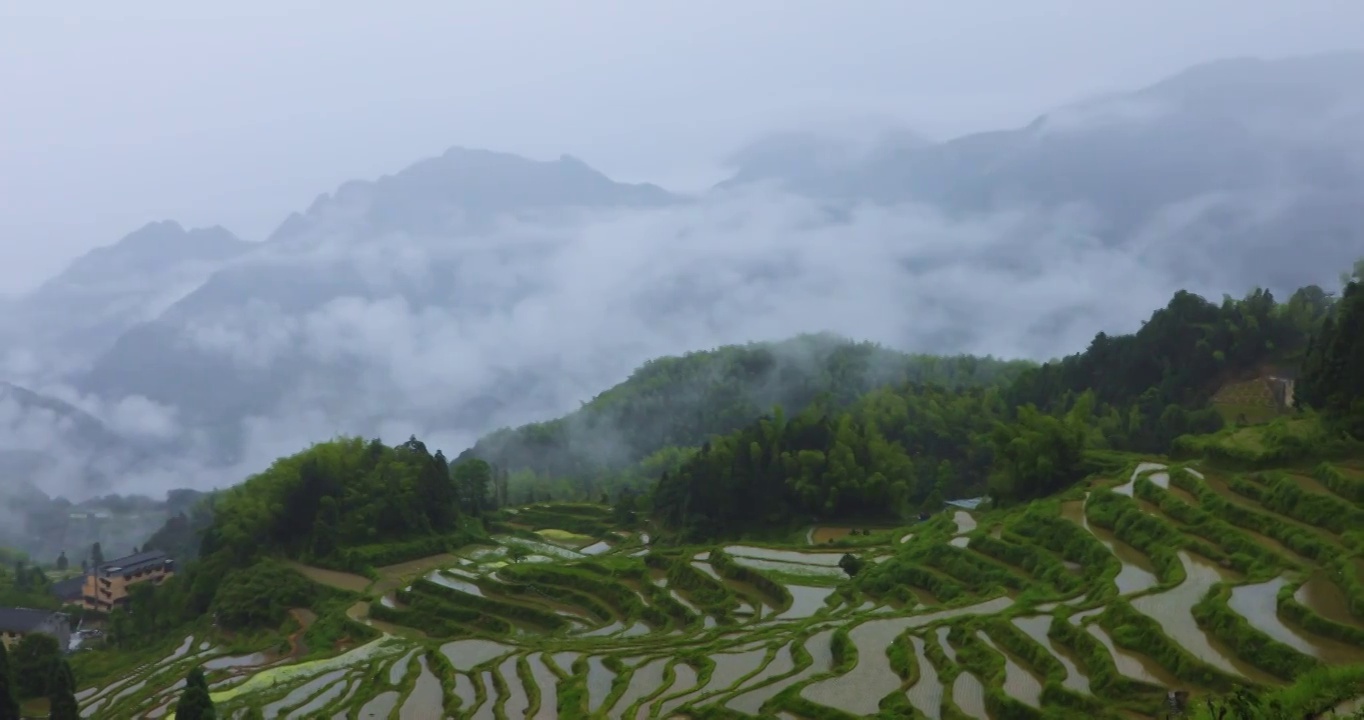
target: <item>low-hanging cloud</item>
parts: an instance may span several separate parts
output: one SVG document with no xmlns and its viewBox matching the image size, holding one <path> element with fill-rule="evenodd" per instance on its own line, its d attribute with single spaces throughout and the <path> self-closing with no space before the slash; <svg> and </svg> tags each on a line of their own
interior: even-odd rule
<svg viewBox="0 0 1364 720">
<path fill-rule="evenodd" d="M 921 205 L 834 205 L 753 187 L 660 209 L 567 214 L 545 221 L 509 221 L 479 234 L 353 236 L 344 221 L 320 222 L 312 233 L 286 243 L 265 246 L 233 272 L 253 266 L 311 276 L 321 268 L 361 278 L 351 289 L 295 312 L 266 297 L 168 315 L 181 343 L 230 360 L 244 374 L 289 363 L 306 369 L 268 411 L 240 420 L 244 454 L 228 466 L 209 461 L 210 429 L 184 423 L 185 409 L 140 398 L 83 398 L 66 387 L 36 388 L 73 401 L 118 431 L 176 447 L 116 479 L 118 491 L 160 492 L 173 487 L 212 487 L 236 482 L 278 457 L 339 434 L 378 435 L 394 443 L 413 433 L 453 455 L 493 428 L 557 417 L 621 380 L 648 358 L 822 330 L 916 352 L 986 354 L 1042 360 L 1083 349 L 1096 332 L 1131 332 L 1178 287 L 1149 241 L 1138 254 L 1098 239 L 1100 219 L 1078 208 L 1004 213 L 956 220 Z M 78 492 L 77 488 L 49 487 L 48 492 Z"/>
</svg>

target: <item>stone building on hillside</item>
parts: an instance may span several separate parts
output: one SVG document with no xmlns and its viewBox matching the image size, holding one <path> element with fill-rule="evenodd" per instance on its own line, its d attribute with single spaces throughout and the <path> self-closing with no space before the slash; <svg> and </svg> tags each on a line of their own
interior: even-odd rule
<svg viewBox="0 0 1364 720">
<path fill-rule="evenodd" d="M 62 650 L 68 649 L 70 642 L 70 619 L 66 614 L 52 611 L 21 608 L 0 608 L 0 641 L 10 650 L 21 641 L 23 637 L 36 633 L 44 633 L 53 636 Z"/>
<path fill-rule="evenodd" d="M 1265 378 L 1275 403 L 1279 410 L 1283 411 L 1292 410 L 1295 406 L 1294 391 L 1296 376 L 1292 373 L 1279 372 Z"/>
</svg>

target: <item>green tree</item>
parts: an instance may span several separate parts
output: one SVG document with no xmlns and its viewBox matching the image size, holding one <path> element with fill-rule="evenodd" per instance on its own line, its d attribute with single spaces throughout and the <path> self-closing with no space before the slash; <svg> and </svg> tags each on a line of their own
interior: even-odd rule
<svg viewBox="0 0 1364 720">
<path fill-rule="evenodd" d="M 262 710 L 259 707 L 253 706 L 249 708 L 244 716 L 244 720 L 265 720 Z"/>
<path fill-rule="evenodd" d="M 212 702 L 203 671 L 200 667 L 195 667 L 188 672 L 184 690 L 176 706 L 175 715 L 177 720 L 214 720 L 216 716 L 216 710 Z"/>
<path fill-rule="evenodd" d="M 19 697 L 40 697 L 48 695 L 49 685 L 53 665 L 61 655 L 56 638 L 42 633 L 32 633 L 24 636 L 14 648 L 13 657 L 14 677 Z"/>
<path fill-rule="evenodd" d="M 326 559 L 332 557 L 339 549 L 340 526 L 341 522 L 339 506 L 335 498 L 328 496 L 321 499 L 313 529 L 311 554 L 317 559 Z"/>
<path fill-rule="evenodd" d="M 1364 439 L 1364 283 L 1351 282 L 1317 334 L 1312 337 L 1304 363 L 1303 374 L 1295 389 L 1295 394 L 1300 404 L 1319 410 L 1333 425 L 1359 439 Z"/>
<path fill-rule="evenodd" d="M 488 462 L 477 458 L 470 458 L 459 461 L 453 466 L 452 475 L 462 499 L 463 508 L 468 514 L 478 516 L 490 508 L 489 490 L 492 479 L 492 469 Z"/>
<path fill-rule="evenodd" d="M 50 665 L 50 674 L 48 682 L 49 714 L 50 720 L 80 720 L 80 713 L 79 706 L 75 697 L 75 683 L 73 674 L 69 665 L 64 658 L 55 658 Z"/>
<path fill-rule="evenodd" d="M 636 493 L 632 489 L 627 488 L 621 491 L 617 502 L 613 509 L 613 520 L 619 527 L 631 527 L 635 523 L 638 502 Z"/>
<path fill-rule="evenodd" d="M 1069 486 L 1083 476 L 1082 464 L 1087 432 L 1085 425 L 1094 398 L 1090 394 L 1087 400 L 1079 402 L 1065 419 L 1047 415 L 1030 406 L 1020 407 L 1015 423 L 997 423 L 993 437 L 997 469 L 991 478 L 990 489 L 995 498 L 1006 501 L 1027 499 L 1046 495 Z"/>
<path fill-rule="evenodd" d="M 104 557 L 100 543 L 97 541 L 92 544 L 90 554 L 91 563 L 94 568 L 97 568 L 104 563 Z"/>
<path fill-rule="evenodd" d="M 18 720 L 20 713 L 14 676 L 10 663 L 9 654 L 4 644 L 0 642 L 0 720 Z"/>
<path fill-rule="evenodd" d="M 507 552 L 507 557 L 514 563 L 518 563 L 531 555 L 528 550 L 522 546 L 518 545 L 509 545 Z"/>
<path fill-rule="evenodd" d="M 865 564 L 863 560 L 851 554 L 845 554 L 840 559 L 838 565 L 849 577 L 854 577 L 861 571 Z"/>
<path fill-rule="evenodd" d="M 63 550 L 59 555 L 59 556 L 56 562 L 56 567 L 59 572 L 64 572 L 68 569 L 69 563 L 68 558 Z"/>
</svg>

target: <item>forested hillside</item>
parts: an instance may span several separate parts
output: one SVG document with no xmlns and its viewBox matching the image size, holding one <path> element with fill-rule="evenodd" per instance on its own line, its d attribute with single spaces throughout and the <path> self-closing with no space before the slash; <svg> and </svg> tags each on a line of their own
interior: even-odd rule
<svg viewBox="0 0 1364 720">
<path fill-rule="evenodd" d="M 184 517 L 173 520 L 149 545 L 183 546 L 187 535 L 200 535 L 199 559 L 155 591 L 140 585 L 129 613 L 116 613 L 110 630 L 115 643 L 134 646 L 147 639 L 158 624 L 174 626 L 212 612 L 230 629 L 272 628 L 283 620 L 286 608 L 309 605 L 311 586 L 276 560 L 303 561 L 315 566 L 370 573 L 373 567 L 436 554 L 484 536 L 478 518 L 495 506 L 502 478 L 489 464 L 475 459 L 449 466 L 440 450 L 433 454 L 415 438 L 395 447 L 351 437 L 323 443 L 274 463 L 269 469 L 211 498 L 211 519 L 202 533 L 195 533 Z"/>
<path fill-rule="evenodd" d="M 597 491 L 616 488 L 633 480 L 652 479 L 654 469 L 675 465 L 682 450 L 694 449 L 710 437 L 735 432 L 780 405 L 795 414 L 816 403 L 829 410 L 844 408 L 875 388 L 906 382 L 929 383 L 948 388 L 1006 384 L 1033 364 L 967 356 L 910 355 L 865 342 L 854 342 L 828 334 L 803 335 L 783 342 L 728 346 L 649 361 L 633 373 L 629 379 L 598 395 L 576 412 L 555 420 L 499 431 L 480 440 L 465 456 L 479 457 L 509 472 L 515 498 L 527 488 L 596 498 Z"/>
<path fill-rule="evenodd" d="M 1002 503 L 1036 497 L 1062 489 L 1086 474 L 1085 450 L 1166 452 L 1179 435 L 1217 432 L 1225 421 L 1208 402 L 1222 383 L 1268 365 L 1298 367 L 1312 337 L 1337 304 L 1322 288 L 1308 286 L 1281 304 L 1267 291 L 1257 290 L 1241 300 L 1225 299 L 1219 304 L 1181 291 L 1134 334 L 1119 336 L 1098 335 L 1086 351 L 1022 372 L 1003 389 L 948 389 L 923 381 L 872 392 L 846 409 L 817 404 L 788 420 L 779 411 L 730 435 L 712 440 L 670 472 L 662 472 L 652 501 L 656 517 L 689 539 L 738 536 L 758 525 L 791 525 L 817 518 L 903 519 L 923 506 L 938 508 L 942 498 L 989 493 Z M 1356 311 L 1358 289 L 1350 289 L 1318 342 L 1331 348 L 1313 352 L 1314 373 L 1305 396 L 1341 409 L 1344 395 L 1317 398 L 1314 382 L 1359 395 L 1358 390 L 1330 373 L 1360 373 L 1348 360 L 1359 348 L 1345 338 L 1364 316 Z"/>
</svg>

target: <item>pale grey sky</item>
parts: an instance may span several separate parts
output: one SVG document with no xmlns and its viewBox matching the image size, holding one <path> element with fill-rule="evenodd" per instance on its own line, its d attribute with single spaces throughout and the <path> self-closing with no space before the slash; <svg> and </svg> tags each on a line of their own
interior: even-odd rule
<svg viewBox="0 0 1364 720">
<path fill-rule="evenodd" d="M 747 137 L 764 131 L 871 116 L 896 118 L 935 137 L 1025 122 L 1051 106 L 1096 92 L 1141 86 L 1193 63 L 1233 55 L 1273 56 L 1359 47 L 1364 5 L 1354 0 L 1151 0 L 1141 3 L 1094 0 L 961 0 L 951 3 L 807 0 L 542 0 L 538 2 L 286 2 L 253 0 L 219 3 L 0 0 L 0 293 L 28 290 L 93 246 L 107 244 L 150 220 L 175 219 L 188 226 L 222 224 L 247 239 L 261 239 L 288 213 L 347 179 L 375 177 L 455 145 L 507 150 L 547 159 L 568 152 L 622 180 L 651 180 L 681 190 L 715 179 L 714 161 Z"/>
</svg>

